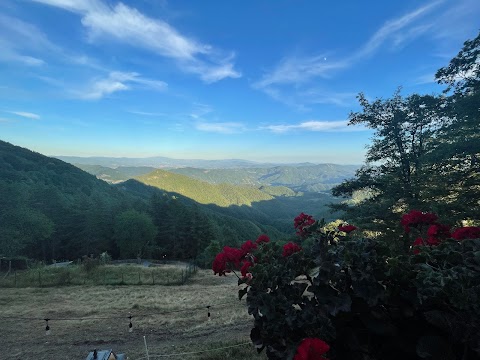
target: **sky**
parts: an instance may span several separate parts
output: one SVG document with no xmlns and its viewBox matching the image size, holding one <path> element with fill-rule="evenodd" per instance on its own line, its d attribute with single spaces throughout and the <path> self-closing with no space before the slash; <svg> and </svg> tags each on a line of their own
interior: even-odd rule
<svg viewBox="0 0 480 360">
<path fill-rule="evenodd" d="M 0 0 L 0 139 L 48 155 L 141 157 L 164 156 L 176 158 L 221 159 L 235 158 L 266 162 L 302 162 L 352 164 L 361 164 L 373 132 L 359 126 L 347 126 L 349 113 L 360 110 L 356 97 L 361 91 L 370 99 L 390 97 L 400 85 L 405 96 L 411 93 L 439 93 L 444 89 L 433 81 L 435 72 L 457 54 L 465 40 L 474 38 L 480 29 L 480 0 L 399 1 L 369 0 L 308 1 L 304 0 L 208 1 L 124 0 Z"/>
</svg>

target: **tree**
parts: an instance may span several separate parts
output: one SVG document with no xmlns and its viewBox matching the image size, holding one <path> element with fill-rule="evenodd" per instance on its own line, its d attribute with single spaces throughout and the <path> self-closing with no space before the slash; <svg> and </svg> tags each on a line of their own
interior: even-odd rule
<svg viewBox="0 0 480 360">
<path fill-rule="evenodd" d="M 345 217 L 362 225 L 367 229 L 389 234 L 399 231 L 398 220 L 401 214 L 409 209 L 432 210 L 452 223 L 467 219 L 480 220 L 480 160 L 480 136 L 478 129 L 480 122 L 480 35 L 475 39 L 466 42 L 463 48 L 447 67 L 440 69 L 436 75 L 438 82 L 448 85 L 442 96 L 413 94 L 403 99 L 398 90 L 391 99 L 377 99 L 371 102 L 361 93 L 358 98 L 363 111 L 350 114 L 349 125 L 364 125 L 375 130 L 373 141 L 369 146 L 365 165 L 358 170 L 354 179 L 348 180 L 332 189 L 334 196 L 351 197 L 359 192 L 369 195 L 360 201 L 352 201 L 330 206 L 334 209 L 346 211 Z"/>
<path fill-rule="evenodd" d="M 155 237 L 157 230 L 151 219 L 147 214 L 138 212 L 137 210 L 128 210 L 119 214 L 116 218 L 114 236 L 118 247 L 119 247 L 121 257 L 125 258 L 132 257 L 141 257 L 143 256 L 148 245 L 152 243 Z"/>
<path fill-rule="evenodd" d="M 437 182 L 429 188 L 430 196 L 436 200 L 441 200 L 442 212 L 448 211 L 451 218 L 458 219 L 473 219 L 480 220 L 480 166 L 480 134 L 478 130 L 480 125 L 480 32 L 475 39 L 466 41 L 461 51 L 450 61 L 449 65 L 438 70 L 435 77 L 439 83 L 448 85 L 444 92 L 448 96 L 443 111 L 448 121 L 437 133 L 434 150 L 429 154 L 429 161 L 432 165 L 429 176 L 435 175 L 441 177 L 443 181 Z"/>
<path fill-rule="evenodd" d="M 363 93 L 358 96 L 362 111 L 349 114 L 349 125 L 362 125 L 375 130 L 372 144 L 368 148 L 365 165 L 358 170 L 354 179 L 345 181 L 331 190 L 335 196 L 351 197 L 355 192 L 362 191 L 370 194 L 354 206 L 344 203 L 331 205 L 333 209 L 345 211 L 347 218 L 356 220 L 358 224 L 365 225 L 366 229 L 377 231 L 381 229 L 388 232 L 395 231 L 398 227 L 391 224 L 397 223 L 402 212 L 409 208 L 422 208 L 427 206 L 423 194 L 424 190 L 427 185 L 424 175 L 426 165 L 425 158 L 432 145 L 432 138 L 438 123 L 442 121 L 439 112 L 442 102 L 441 98 L 433 96 L 421 96 L 416 94 L 403 98 L 398 90 L 391 99 L 377 99 L 371 102 L 367 100 Z"/>
</svg>

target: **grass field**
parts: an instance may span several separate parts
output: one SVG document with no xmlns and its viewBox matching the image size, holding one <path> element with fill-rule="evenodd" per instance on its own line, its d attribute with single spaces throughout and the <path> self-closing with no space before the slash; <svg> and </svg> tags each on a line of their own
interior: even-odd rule
<svg viewBox="0 0 480 360">
<path fill-rule="evenodd" d="M 37 360 L 74 359 L 85 359 L 89 351 L 95 349 L 112 349 L 116 352 L 127 354 L 129 359 L 146 359 L 144 335 L 148 344 L 150 359 L 252 359 L 265 359 L 264 355 L 258 355 L 250 344 L 219 350 L 212 349 L 233 346 L 247 342 L 253 321 L 246 311 L 245 300 L 238 301 L 235 276 L 215 277 L 210 270 L 199 270 L 185 285 L 127 286 L 108 285 L 104 286 L 75 286 L 36 288 L 0 288 L 0 334 L 1 344 L 0 359 L 33 359 Z M 45 318 L 50 318 L 51 335 L 45 335 Z M 128 333 L 129 313 L 133 316 L 133 332 Z M 211 321 L 207 316 L 207 305 L 211 305 Z M 186 354 L 166 357 L 166 354 Z"/>
<path fill-rule="evenodd" d="M 98 266 L 88 271 L 82 265 L 73 265 L 66 267 L 41 267 L 25 270 L 12 272 L 7 276 L 0 275 L 0 287 L 42 287 L 78 285 L 181 285 L 193 272 L 193 266 L 179 263 L 180 264 L 165 264 L 149 267 L 141 266 L 133 264 L 107 265 Z"/>
</svg>

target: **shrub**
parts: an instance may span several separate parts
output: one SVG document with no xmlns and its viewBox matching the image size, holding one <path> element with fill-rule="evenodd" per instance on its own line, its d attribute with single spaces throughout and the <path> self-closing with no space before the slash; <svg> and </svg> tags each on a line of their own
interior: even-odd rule
<svg viewBox="0 0 480 360">
<path fill-rule="evenodd" d="M 248 312 L 254 317 L 254 326 L 251 332 L 252 341 L 259 351 L 265 349 L 269 359 L 343 359 L 471 359 L 480 357 L 480 239 L 476 239 L 479 229 L 453 230 L 461 240 L 453 239 L 449 228 L 439 223 L 435 214 L 413 211 L 403 217 L 402 224 L 407 232 L 402 239 L 391 240 L 400 242 L 404 246 L 393 246 L 387 243 L 351 235 L 356 229 L 353 225 L 343 224 L 336 230 L 325 228 L 323 222 L 313 221 L 308 215 L 302 214 L 294 221 L 300 238 L 314 240 L 314 245 L 308 250 L 302 250 L 301 245 L 290 243 L 281 248 L 277 243 L 260 243 L 255 247 L 248 241 L 239 250 L 227 247 L 215 258 L 213 270 L 220 275 L 242 268 L 242 275 L 239 279 L 239 297 L 247 296 Z M 400 254 L 391 249 L 404 248 Z"/>
</svg>

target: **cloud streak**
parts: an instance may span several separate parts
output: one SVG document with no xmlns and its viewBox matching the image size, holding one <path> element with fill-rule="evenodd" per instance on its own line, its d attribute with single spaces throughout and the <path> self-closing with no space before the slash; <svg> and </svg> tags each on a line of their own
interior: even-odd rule
<svg viewBox="0 0 480 360">
<path fill-rule="evenodd" d="M 260 129 L 267 130 L 279 134 L 285 133 L 293 131 L 302 131 L 325 132 L 341 132 L 358 131 L 362 131 L 366 128 L 348 126 L 348 120 L 332 121 L 307 120 L 298 124 L 280 125 L 269 125 L 261 127 Z"/>
<path fill-rule="evenodd" d="M 80 15 L 82 25 L 87 29 L 89 40 L 93 42 L 105 40 L 111 40 L 148 50 L 160 56 L 174 60 L 180 69 L 186 72 L 195 74 L 208 84 L 227 78 L 241 78 L 241 73 L 234 69 L 234 53 L 227 53 L 210 45 L 202 43 L 184 35 L 165 21 L 148 17 L 136 9 L 121 3 L 111 6 L 105 4 L 98 0 L 32 0 L 36 2 L 60 8 Z"/>
<path fill-rule="evenodd" d="M 240 123 L 234 122 L 200 122 L 195 125 L 196 129 L 200 131 L 217 133 L 224 134 L 231 134 L 244 132 L 246 129 L 244 125 Z"/>
<path fill-rule="evenodd" d="M 25 118 L 36 120 L 40 119 L 40 115 L 34 113 L 21 111 L 6 111 L 6 112 Z"/>
<path fill-rule="evenodd" d="M 165 91 L 168 86 L 166 82 L 142 78 L 138 73 L 132 72 L 111 72 L 107 78 L 97 79 L 91 82 L 91 84 L 85 89 L 81 91 L 75 91 L 74 96 L 81 99 L 88 100 L 97 100 L 114 93 L 131 89 L 133 83 L 137 88 L 138 86 L 159 91 Z"/>
<path fill-rule="evenodd" d="M 285 57 L 270 71 L 264 74 L 257 82 L 253 83 L 253 87 L 264 92 L 275 100 L 281 101 L 289 105 L 295 104 L 300 107 L 306 104 L 325 103 L 330 103 L 343 106 L 344 102 L 328 96 L 325 91 L 320 91 L 309 84 L 316 78 L 329 79 L 338 72 L 349 68 L 360 61 L 370 57 L 387 43 L 397 49 L 428 31 L 432 27 L 431 24 L 417 24 L 418 20 L 422 18 L 444 1 L 441 0 L 422 6 L 400 17 L 387 21 L 370 37 L 368 41 L 350 55 L 340 59 L 335 59 L 325 53 L 318 55 Z M 309 94 L 319 93 L 315 101 Z"/>
</svg>

